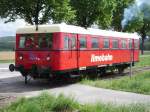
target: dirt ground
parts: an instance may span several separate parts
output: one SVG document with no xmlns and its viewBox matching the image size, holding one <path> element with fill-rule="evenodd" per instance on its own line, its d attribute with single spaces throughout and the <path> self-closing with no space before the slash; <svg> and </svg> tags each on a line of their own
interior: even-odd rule
<svg viewBox="0 0 150 112">
<path fill-rule="evenodd" d="M 13 102 L 15 102 L 18 98 L 14 96 L 0 96 L 0 108 L 1 108 L 5 107 L 9 105 Z"/>
<path fill-rule="evenodd" d="M 10 52 L 12 51 L 8 52 L 0 52 L 0 60 L 14 60 L 15 56 L 15 52 Z"/>
</svg>

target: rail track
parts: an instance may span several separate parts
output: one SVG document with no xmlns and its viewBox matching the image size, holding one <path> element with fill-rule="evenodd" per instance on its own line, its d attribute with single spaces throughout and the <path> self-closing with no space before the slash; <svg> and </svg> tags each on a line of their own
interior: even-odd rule
<svg viewBox="0 0 150 112">
<path fill-rule="evenodd" d="M 117 79 L 121 78 L 125 76 L 127 76 L 131 77 L 137 74 L 137 73 L 141 73 L 146 71 L 150 71 L 150 66 L 145 66 L 143 67 L 133 67 L 132 70 L 132 75 L 130 75 L 130 68 L 124 69 L 126 70 L 122 73 L 118 73 L 118 71 L 116 70 L 112 71 L 114 72 L 110 71 L 109 71 L 104 74 L 100 74 L 96 73 L 98 74 L 94 73 L 96 74 L 95 76 L 93 71 L 93 73 L 82 73 L 81 77 L 71 78 L 70 80 L 70 78 L 66 80 L 67 79 L 59 78 L 59 79 L 54 81 L 55 83 L 56 84 L 62 82 L 60 83 L 64 83 L 64 81 L 69 81 L 66 83 L 76 83 L 85 78 L 90 79 L 88 80 L 92 79 L 91 80 L 95 79 L 106 80 L 113 79 Z M 56 82 L 59 80 L 61 82 Z"/>
<path fill-rule="evenodd" d="M 130 78 L 130 68 L 126 69 L 123 73 L 120 74 L 115 71 L 113 72 L 109 72 L 105 74 L 104 74 L 100 77 L 102 80 L 105 79 L 103 80 L 107 79 L 105 80 L 112 78 L 120 78 L 124 76 L 129 76 Z M 150 66 L 145 66 L 143 67 L 133 67 L 132 70 L 132 76 L 131 77 L 137 74 L 138 73 L 145 72 L 146 71 L 150 71 Z"/>
</svg>

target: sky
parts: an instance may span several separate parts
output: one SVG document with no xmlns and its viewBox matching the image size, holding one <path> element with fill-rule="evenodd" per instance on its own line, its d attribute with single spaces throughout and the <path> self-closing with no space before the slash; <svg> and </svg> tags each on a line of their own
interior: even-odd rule
<svg viewBox="0 0 150 112">
<path fill-rule="evenodd" d="M 14 22 L 4 23 L 4 19 L 0 19 L 0 37 L 9 36 L 15 36 L 16 30 L 17 29 L 20 27 L 22 27 L 26 25 L 25 21 L 21 19 L 19 19 Z M 145 2 L 146 1 L 150 2 L 150 0 L 137 0 L 135 1 L 139 4 L 144 1 Z"/>
<path fill-rule="evenodd" d="M 4 23 L 5 20 L 4 19 L 0 19 L 0 37 L 9 36 L 15 36 L 16 32 L 16 28 L 17 29 L 20 27 L 22 27 L 26 25 L 25 21 L 21 19 L 19 19 L 14 22 Z"/>
</svg>

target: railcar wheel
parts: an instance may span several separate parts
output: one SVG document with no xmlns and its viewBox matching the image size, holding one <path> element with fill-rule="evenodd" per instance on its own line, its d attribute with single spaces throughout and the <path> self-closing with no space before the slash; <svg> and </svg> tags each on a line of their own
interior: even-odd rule
<svg viewBox="0 0 150 112">
<path fill-rule="evenodd" d="M 124 68 L 123 67 L 119 67 L 118 69 L 118 73 L 121 74 L 124 72 Z"/>
<path fill-rule="evenodd" d="M 81 75 L 77 74 L 79 73 L 73 72 L 72 73 L 68 73 L 66 76 L 67 82 L 69 83 L 73 83 L 77 82 L 81 79 Z"/>
<path fill-rule="evenodd" d="M 73 76 L 72 78 L 71 73 L 67 73 L 64 75 L 64 79 L 68 82 L 66 83 L 73 83 Z"/>
<path fill-rule="evenodd" d="M 106 74 L 106 68 L 101 68 L 98 70 L 99 76 L 100 77 Z"/>
<path fill-rule="evenodd" d="M 9 65 L 9 69 L 12 73 L 15 69 L 15 66 L 12 64 Z"/>
</svg>

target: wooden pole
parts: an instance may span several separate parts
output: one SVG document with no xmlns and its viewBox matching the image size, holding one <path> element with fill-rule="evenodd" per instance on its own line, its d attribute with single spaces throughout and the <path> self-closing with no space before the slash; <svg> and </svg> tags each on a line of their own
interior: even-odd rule
<svg viewBox="0 0 150 112">
<path fill-rule="evenodd" d="M 130 79 L 132 76 L 132 60 L 130 63 Z"/>
<path fill-rule="evenodd" d="M 133 70 L 132 72 L 132 66 L 134 59 L 134 39 L 132 39 L 131 47 L 130 54 L 130 79 L 132 77 L 133 73 L 132 74 Z"/>
</svg>

